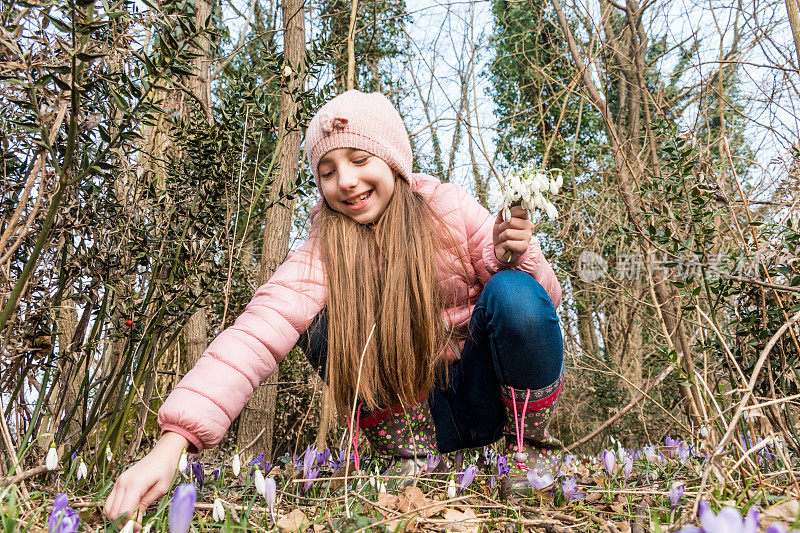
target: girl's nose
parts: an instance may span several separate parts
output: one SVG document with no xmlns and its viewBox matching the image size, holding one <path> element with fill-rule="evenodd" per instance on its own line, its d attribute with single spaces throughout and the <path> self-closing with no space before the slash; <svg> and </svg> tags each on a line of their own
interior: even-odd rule
<svg viewBox="0 0 800 533">
<path fill-rule="evenodd" d="M 342 165 L 338 172 L 339 172 L 339 187 L 342 189 L 350 189 L 356 186 L 358 182 L 357 169 L 356 169 L 349 165 Z"/>
</svg>

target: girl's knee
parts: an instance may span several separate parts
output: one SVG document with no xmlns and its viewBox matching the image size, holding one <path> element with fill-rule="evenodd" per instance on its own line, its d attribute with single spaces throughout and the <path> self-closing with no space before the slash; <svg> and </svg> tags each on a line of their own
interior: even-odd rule
<svg viewBox="0 0 800 533">
<path fill-rule="evenodd" d="M 497 273 L 488 280 L 481 295 L 486 305 L 491 307 L 493 314 L 501 314 L 513 322 L 517 322 L 528 327 L 538 325 L 542 322 L 549 323 L 557 320 L 555 309 L 549 296 L 546 291 L 536 279 L 528 273 L 516 270 L 510 270 Z"/>
</svg>

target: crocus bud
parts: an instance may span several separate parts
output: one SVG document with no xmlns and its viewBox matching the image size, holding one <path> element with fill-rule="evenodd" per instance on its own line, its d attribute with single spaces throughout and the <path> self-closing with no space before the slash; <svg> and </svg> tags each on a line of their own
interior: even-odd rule
<svg viewBox="0 0 800 533">
<path fill-rule="evenodd" d="M 624 479 L 627 481 L 632 472 L 633 461 L 632 456 L 626 455 L 623 459 L 623 471 Z"/>
<path fill-rule="evenodd" d="M 261 496 L 265 496 L 266 490 L 266 484 L 264 476 L 260 469 L 256 466 L 254 474 L 254 481 L 255 487 L 257 491 Z"/>
<path fill-rule="evenodd" d="M 194 483 L 186 483 L 177 487 L 173 495 L 169 515 L 169 525 L 170 533 L 186 533 L 189 529 L 193 517 L 197 494 L 197 490 Z"/>
<path fill-rule="evenodd" d="M 46 456 L 45 463 L 47 470 L 51 471 L 55 470 L 58 466 L 58 457 L 56 449 L 54 445 L 51 445 Z"/>
<path fill-rule="evenodd" d="M 264 480 L 265 486 L 265 491 L 264 495 L 265 497 L 266 503 L 271 515 L 274 515 L 274 512 L 276 500 L 276 483 L 273 477 L 269 477 Z"/>
<path fill-rule="evenodd" d="M 673 486 L 669 492 L 669 498 L 672 510 L 676 508 L 685 491 L 685 486 L 681 484 L 682 485 L 677 485 Z"/>
<path fill-rule="evenodd" d="M 186 471 L 188 463 L 187 454 L 185 448 L 181 453 L 177 467 L 178 471 L 182 473 Z"/>
<path fill-rule="evenodd" d="M 612 476 L 613 474 L 616 462 L 616 457 L 614 452 L 609 450 L 604 450 L 601 455 L 601 458 L 603 466 L 606 471 L 607 475 Z"/>
<path fill-rule="evenodd" d="M 238 452 L 234 454 L 231 465 L 232 470 L 235 477 L 238 477 L 240 473 L 241 467 L 241 461 Z"/>
<path fill-rule="evenodd" d="M 77 480 L 79 481 L 82 479 L 87 479 L 88 475 L 87 467 L 85 463 L 81 457 L 79 464 L 77 468 Z"/>
<path fill-rule="evenodd" d="M 225 509 L 220 498 L 216 497 L 214 501 L 213 508 L 213 513 L 212 511 L 214 521 L 221 522 L 225 520 Z"/>
</svg>

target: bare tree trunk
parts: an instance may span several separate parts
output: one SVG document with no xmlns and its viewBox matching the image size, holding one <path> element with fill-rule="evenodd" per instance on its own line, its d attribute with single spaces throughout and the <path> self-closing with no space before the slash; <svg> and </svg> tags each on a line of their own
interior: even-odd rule
<svg viewBox="0 0 800 533">
<path fill-rule="evenodd" d="M 305 73 L 305 49 L 304 5 L 302 0 L 283 0 L 282 10 L 285 56 L 292 72 L 281 77 L 282 89 L 280 101 L 280 126 L 279 135 L 282 139 L 278 155 L 279 171 L 270 191 L 270 198 L 285 188 L 297 177 L 301 139 L 301 133 L 296 120 L 297 103 L 295 99 L 296 89 L 301 86 Z M 239 448 L 243 450 L 250 444 L 258 451 L 271 456 L 273 448 L 273 429 L 278 377 L 279 373 L 277 369 L 272 376 L 256 390 L 241 413 L 237 441 Z M 265 219 L 265 229 L 258 284 L 266 283 L 285 258 L 287 252 L 294 205 L 294 201 L 286 201 L 287 207 L 277 204 L 267 212 Z"/>
<path fill-rule="evenodd" d="M 208 53 L 209 45 L 206 39 L 201 39 L 202 49 L 198 51 L 199 55 L 192 61 L 197 75 L 187 78 L 187 87 L 194 97 L 201 105 L 209 123 L 213 122 L 210 113 L 210 61 Z M 187 371 L 193 367 L 200 358 L 208 343 L 207 334 L 208 329 L 206 311 L 205 307 L 200 307 L 188 320 L 184 328 L 184 336 L 187 347 L 183 370 Z M 211 13 L 211 8 L 209 0 L 196 0 L 195 4 L 196 22 L 199 31 L 205 29 L 205 23 Z M 186 108 L 184 101 L 181 107 Z"/>
<path fill-rule="evenodd" d="M 786 3 L 790 25 L 793 34 L 798 60 L 798 64 L 800 64 L 800 8 L 798 5 L 798 0 L 786 0 Z"/>
</svg>

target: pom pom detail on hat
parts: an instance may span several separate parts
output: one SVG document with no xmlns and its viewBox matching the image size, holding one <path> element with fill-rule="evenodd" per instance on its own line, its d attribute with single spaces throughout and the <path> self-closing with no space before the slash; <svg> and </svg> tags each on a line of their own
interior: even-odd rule
<svg viewBox="0 0 800 533">
<path fill-rule="evenodd" d="M 343 129 L 347 125 L 348 121 L 347 117 L 341 116 L 332 116 L 326 113 L 320 117 L 320 126 L 324 133 L 329 134 L 336 128 Z"/>
<path fill-rule="evenodd" d="M 387 97 L 380 93 L 364 93 L 357 90 L 349 90 L 328 101 L 310 121 L 306 137 L 306 155 L 317 186 L 319 186 L 318 164 L 323 155 L 331 150 L 342 148 L 351 148 L 364 150 L 380 158 L 405 179 L 411 183 L 412 153 L 407 131 L 398 111 Z"/>
</svg>

